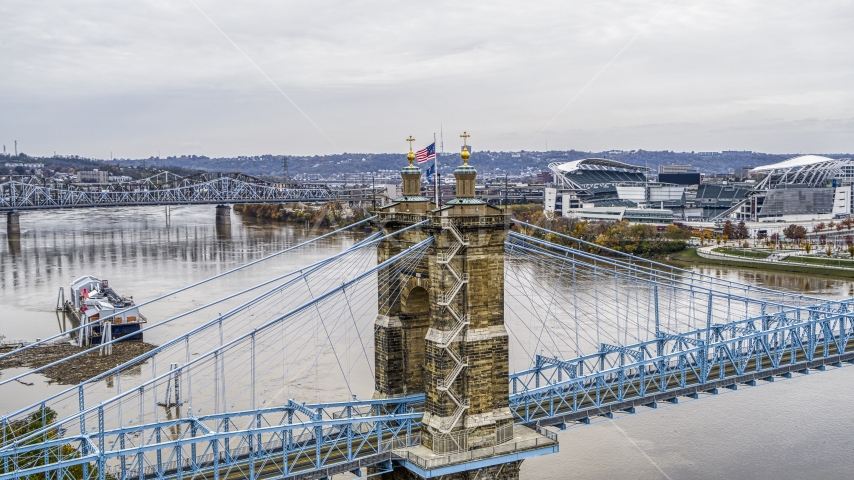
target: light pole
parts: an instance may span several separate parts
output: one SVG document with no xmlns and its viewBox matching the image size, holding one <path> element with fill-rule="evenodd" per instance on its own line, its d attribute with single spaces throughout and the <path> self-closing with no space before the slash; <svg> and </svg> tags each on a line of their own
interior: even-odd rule
<svg viewBox="0 0 854 480">
<path fill-rule="evenodd" d="M 505 174 L 504 179 L 504 207 L 505 211 L 507 209 L 508 199 L 508 183 L 507 174 Z"/>
</svg>

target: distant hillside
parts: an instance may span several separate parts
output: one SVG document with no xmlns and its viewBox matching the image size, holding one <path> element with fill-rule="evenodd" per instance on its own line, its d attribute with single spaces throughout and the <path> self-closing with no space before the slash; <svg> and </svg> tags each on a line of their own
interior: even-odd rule
<svg viewBox="0 0 854 480">
<path fill-rule="evenodd" d="M 705 173 L 731 173 L 734 169 L 746 166 L 757 166 L 778 162 L 800 154 L 776 155 L 754 152 L 727 152 L 710 155 L 691 152 L 647 151 L 641 150 L 626 152 L 588 152 L 571 150 L 567 151 L 533 152 L 506 152 L 474 151 L 469 162 L 483 173 L 509 174 L 514 175 L 534 173 L 545 170 L 550 162 L 559 162 L 592 157 L 609 158 L 640 166 L 648 166 L 655 171 L 659 165 L 676 164 L 690 165 Z M 326 176 L 338 173 L 355 174 L 400 169 L 406 162 L 404 153 L 344 153 L 334 155 L 312 156 L 288 156 L 289 173 L 292 177 L 302 173 L 312 173 Z M 281 176 L 283 167 L 282 155 L 267 155 L 253 157 L 213 158 L 198 156 L 169 157 L 160 159 L 151 158 L 144 161 L 149 165 L 167 165 L 190 169 L 227 172 L 238 171 L 247 174 Z M 460 162 L 457 155 L 448 155 L 440 159 L 440 171 L 449 172 Z M 134 166 L 142 163 L 142 160 L 121 160 L 124 165 Z M 834 158 L 850 157 L 850 154 L 822 154 Z"/>
<path fill-rule="evenodd" d="M 495 152 L 474 150 L 470 162 L 479 172 L 499 175 L 526 176 L 546 170 L 550 162 L 562 162 L 591 157 L 604 157 L 640 166 L 646 166 L 656 171 L 658 166 L 672 164 L 690 165 L 704 173 L 731 173 L 734 169 L 749 166 L 753 167 L 781 161 L 800 154 L 775 155 L 756 152 L 723 152 L 707 153 L 635 150 L 630 151 L 587 152 L 583 151 L 515 152 Z M 50 157 L 6 156 L 0 164 L 0 174 L 5 174 L 3 163 L 34 162 L 44 163 L 47 168 L 59 171 L 101 168 L 136 178 L 149 175 L 159 167 L 184 175 L 198 171 L 235 172 L 264 177 L 281 177 L 283 168 L 283 155 L 268 155 L 213 158 L 202 156 L 190 156 L 106 161 L 74 157 Z M 332 155 L 312 156 L 288 156 L 289 174 L 292 178 L 299 174 L 319 174 L 325 177 L 335 174 L 360 175 L 386 170 L 397 170 L 406 164 L 405 153 L 344 153 Z M 456 154 L 447 154 L 440 158 L 440 172 L 449 173 L 461 162 Z M 820 154 L 836 158 L 852 157 L 852 154 Z"/>
<path fill-rule="evenodd" d="M 182 168 L 178 166 L 153 165 L 149 162 L 137 161 L 126 162 L 122 160 L 106 161 L 75 156 L 33 157 L 24 154 L 0 156 L 0 175 L 17 175 L 34 173 L 32 168 L 26 168 L 22 165 L 42 164 L 41 175 L 48 177 L 56 173 L 72 173 L 80 171 L 97 169 L 109 172 L 110 175 L 127 176 L 133 179 L 141 179 L 155 175 L 161 170 L 166 170 L 184 176 L 199 173 L 199 170 Z M 14 167 L 10 165 L 19 165 Z"/>
</svg>

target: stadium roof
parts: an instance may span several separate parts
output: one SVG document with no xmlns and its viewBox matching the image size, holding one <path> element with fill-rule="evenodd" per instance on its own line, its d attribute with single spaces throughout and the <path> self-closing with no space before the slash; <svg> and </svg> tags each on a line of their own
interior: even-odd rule
<svg viewBox="0 0 854 480">
<path fill-rule="evenodd" d="M 836 159 L 814 155 L 807 155 L 793 158 L 774 164 L 754 168 L 750 172 L 767 173 L 766 177 L 757 184 L 755 190 L 775 188 L 785 185 L 800 185 L 812 187 L 827 187 L 832 179 L 843 174 L 842 166 L 852 165 L 851 159 Z"/>
<path fill-rule="evenodd" d="M 756 167 L 751 170 L 753 172 L 761 172 L 766 171 L 788 169 L 796 167 L 800 167 L 835 161 L 835 160 L 828 157 L 813 155 L 804 155 L 773 164 Z"/>
<path fill-rule="evenodd" d="M 614 160 L 601 158 L 588 158 L 586 159 L 576 160 L 557 165 L 553 168 L 565 172 L 570 172 L 580 169 L 584 166 L 591 166 L 606 167 L 630 170 L 635 171 L 649 171 L 649 168 L 632 165 Z"/>
</svg>

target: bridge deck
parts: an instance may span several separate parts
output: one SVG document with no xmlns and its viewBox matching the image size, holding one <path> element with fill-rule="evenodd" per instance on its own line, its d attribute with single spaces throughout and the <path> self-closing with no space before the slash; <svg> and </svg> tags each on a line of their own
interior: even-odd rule
<svg viewBox="0 0 854 480">
<path fill-rule="evenodd" d="M 627 376 L 623 385 L 627 393 L 620 399 L 611 387 L 594 388 L 584 392 L 564 392 L 565 397 L 574 397 L 575 402 L 568 402 L 550 412 L 544 409 L 540 399 L 517 405 L 516 412 L 525 409 L 529 412 L 537 412 L 526 416 L 525 425 L 561 425 L 571 422 L 588 422 L 591 417 L 610 415 L 616 412 L 625 412 L 641 406 L 655 407 L 656 402 L 668 401 L 672 402 L 679 397 L 695 397 L 700 393 L 713 393 L 719 388 L 735 388 L 740 384 L 752 383 L 758 380 L 773 380 L 777 376 L 788 376 L 794 373 L 806 373 L 811 369 L 822 370 L 828 365 L 838 366 L 845 362 L 854 363 L 854 351 L 849 351 L 854 345 L 854 339 L 849 339 L 844 352 L 839 353 L 834 343 L 828 344 L 826 356 L 823 345 L 818 345 L 815 359 L 807 361 L 803 352 L 795 353 L 794 363 L 790 352 L 784 353 L 778 366 L 764 365 L 755 358 L 748 359 L 746 370 L 753 370 L 748 373 L 737 374 L 735 368 L 730 366 L 721 373 L 720 365 L 711 366 L 705 383 L 697 376 L 694 369 L 686 368 L 684 378 L 671 377 L 663 391 L 649 393 L 645 395 L 638 394 L 642 380 L 639 375 Z M 578 400 L 586 396 L 587 400 Z"/>
</svg>

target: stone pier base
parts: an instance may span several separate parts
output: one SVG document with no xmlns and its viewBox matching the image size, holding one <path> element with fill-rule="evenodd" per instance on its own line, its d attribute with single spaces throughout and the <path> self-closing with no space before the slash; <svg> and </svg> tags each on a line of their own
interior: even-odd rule
<svg viewBox="0 0 854 480">
<path fill-rule="evenodd" d="M 7 213 L 7 227 L 6 231 L 8 235 L 20 235 L 19 213 L 14 211 Z"/>
<path fill-rule="evenodd" d="M 216 225 L 230 225 L 231 221 L 230 212 L 231 214 L 231 207 L 227 205 L 216 205 Z"/>
<path fill-rule="evenodd" d="M 444 475 L 441 476 L 442 480 L 518 480 L 522 460 L 504 464 L 491 466 L 473 470 Z M 393 472 L 387 473 L 379 477 L 383 480 L 422 480 L 421 476 L 404 468 L 396 468 Z"/>
</svg>

